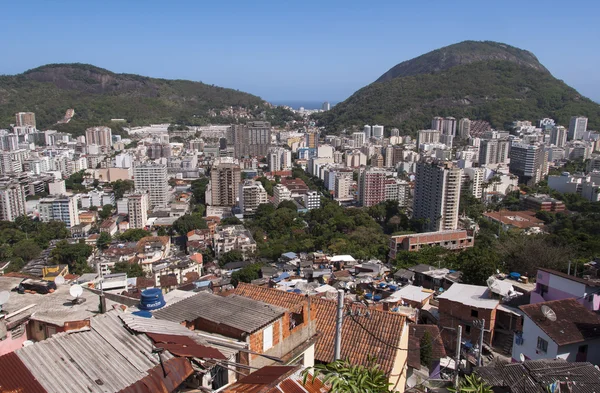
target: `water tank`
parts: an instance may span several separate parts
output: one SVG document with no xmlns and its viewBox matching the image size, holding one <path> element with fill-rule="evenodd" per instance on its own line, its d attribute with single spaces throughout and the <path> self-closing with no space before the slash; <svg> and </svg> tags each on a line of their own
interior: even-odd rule
<svg viewBox="0 0 600 393">
<path fill-rule="evenodd" d="M 139 310 L 141 311 L 136 311 L 131 314 L 134 315 L 145 318 L 151 318 L 154 316 L 149 311 L 143 310 Z"/>
<path fill-rule="evenodd" d="M 143 291 L 141 295 L 140 306 L 138 307 L 142 310 L 153 310 L 158 309 L 166 305 L 161 289 L 157 288 L 151 288 Z"/>
</svg>

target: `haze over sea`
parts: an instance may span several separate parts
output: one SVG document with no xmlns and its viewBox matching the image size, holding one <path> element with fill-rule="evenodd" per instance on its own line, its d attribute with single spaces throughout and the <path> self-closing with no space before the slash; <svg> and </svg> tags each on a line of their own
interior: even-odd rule
<svg viewBox="0 0 600 393">
<path fill-rule="evenodd" d="M 274 101 L 267 101 L 271 103 L 271 104 L 280 106 L 281 105 L 289 106 L 296 110 L 298 110 L 301 106 L 305 109 L 321 109 L 323 104 L 327 100 L 319 101 L 315 101 L 293 100 L 276 100 Z M 331 108 L 338 102 L 330 102 Z"/>
</svg>

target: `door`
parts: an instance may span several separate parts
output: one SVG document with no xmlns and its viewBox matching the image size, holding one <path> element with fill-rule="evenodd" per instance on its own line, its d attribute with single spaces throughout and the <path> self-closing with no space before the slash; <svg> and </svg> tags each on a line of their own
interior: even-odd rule
<svg viewBox="0 0 600 393">
<path fill-rule="evenodd" d="M 579 362 L 585 362 L 587 361 L 587 357 L 588 345 L 581 345 L 580 347 L 579 345 L 578 351 L 576 357 L 576 361 Z"/>
</svg>

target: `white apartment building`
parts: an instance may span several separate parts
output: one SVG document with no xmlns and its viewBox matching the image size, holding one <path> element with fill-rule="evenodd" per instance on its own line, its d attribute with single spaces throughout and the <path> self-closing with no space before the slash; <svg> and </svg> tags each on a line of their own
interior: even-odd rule
<svg viewBox="0 0 600 393">
<path fill-rule="evenodd" d="M 94 127 L 86 129 L 86 143 L 87 145 L 112 146 L 112 132 L 110 128 L 103 126 L 98 127 Z"/>
<path fill-rule="evenodd" d="M 313 190 L 311 190 L 304 194 L 303 197 L 304 206 L 309 210 L 316 209 L 320 208 L 321 203 L 320 202 L 320 196 L 318 192 Z"/>
<path fill-rule="evenodd" d="M 239 206 L 244 216 L 248 215 L 249 216 L 255 214 L 257 209 L 260 204 L 264 204 L 268 202 L 268 195 L 261 182 L 250 180 L 246 180 L 240 184 L 239 196 Z"/>
<path fill-rule="evenodd" d="M 241 225 L 229 225 L 227 226 L 221 226 L 217 227 L 213 239 L 213 245 L 215 256 L 217 259 L 227 252 L 236 250 L 241 252 L 244 259 L 249 258 L 251 254 L 256 251 L 256 244 L 250 232 Z"/>
<path fill-rule="evenodd" d="M 129 227 L 133 229 L 144 229 L 148 222 L 149 199 L 149 195 L 145 192 L 140 192 L 142 193 L 130 194 L 126 197 L 127 203 L 127 210 L 129 217 Z"/>
<path fill-rule="evenodd" d="M 274 197 L 274 204 L 276 208 L 282 201 L 287 200 L 292 200 L 292 194 L 290 190 L 285 186 L 281 184 L 277 184 L 273 189 Z"/>
<path fill-rule="evenodd" d="M 134 167 L 134 181 L 135 189 L 139 191 L 149 191 L 149 200 L 151 208 L 158 206 L 165 206 L 168 202 L 168 187 L 167 167 L 163 164 L 147 163 Z"/>
<path fill-rule="evenodd" d="M 344 174 L 340 173 L 336 173 L 335 179 L 334 194 L 334 199 L 346 199 L 350 198 L 350 188 L 352 180 L 351 174 L 349 177 Z"/>
<path fill-rule="evenodd" d="M 268 159 L 269 163 L 269 172 L 283 171 L 290 170 L 292 166 L 292 154 L 290 150 L 280 147 L 278 147 L 269 149 Z"/>
<path fill-rule="evenodd" d="M 376 125 L 372 126 L 372 137 L 376 139 L 383 139 L 384 135 L 384 126 L 379 125 Z"/>
<path fill-rule="evenodd" d="M 49 195 L 62 195 L 66 194 L 66 190 L 65 181 L 63 180 L 56 180 L 56 181 L 49 183 L 48 184 L 49 191 Z"/>
<path fill-rule="evenodd" d="M 365 144 L 366 137 L 364 132 L 356 132 L 352 134 L 352 138 L 354 142 L 354 147 L 360 148 L 361 147 Z"/>
<path fill-rule="evenodd" d="M 405 207 L 408 205 L 408 201 L 410 193 L 410 187 L 409 183 L 403 180 L 395 178 L 387 178 L 385 182 L 385 200 L 397 201 L 400 207 Z"/>
<path fill-rule="evenodd" d="M 486 169 L 479 167 L 477 168 L 465 168 L 464 172 L 470 181 L 469 190 L 474 197 L 479 199 L 482 198 L 483 187 L 482 187 L 485 180 L 485 175 Z"/>
<path fill-rule="evenodd" d="M 77 199 L 75 196 L 67 196 L 63 195 L 49 198 L 42 198 L 39 202 L 39 208 L 40 220 L 44 222 L 55 221 L 61 221 L 65 223 L 68 228 L 79 224 L 79 213 Z"/>
<path fill-rule="evenodd" d="M 88 193 L 81 195 L 81 204 L 82 208 L 88 209 L 92 206 L 101 207 L 108 204 L 115 206 L 115 202 L 114 193 L 106 193 L 101 190 L 93 190 Z"/>
<path fill-rule="evenodd" d="M 573 116 L 570 120 L 568 135 L 569 140 L 577 140 L 582 139 L 584 133 L 586 132 L 587 128 L 588 119 L 586 117 L 578 116 Z"/>
<path fill-rule="evenodd" d="M 13 221 L 18 217 L 26 214 L 25 195 L 23 189 L 19 183 L 10 183 L 0 186 L 0 220 L 5 221 Z"/>
</svg>

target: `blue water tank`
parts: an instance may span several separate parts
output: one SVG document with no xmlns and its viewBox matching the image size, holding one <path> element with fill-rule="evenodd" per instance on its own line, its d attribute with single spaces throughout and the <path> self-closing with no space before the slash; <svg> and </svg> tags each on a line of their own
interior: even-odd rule
<svg viewBox="0 0 600 393">
<path fill-rule="evenodd" d="M 373 300 L 378 301 L 379 301 L 383 298 L 382 297 L 381 295 L 375 295 L 373 298 Z"/>
<path fill-rule="evenodd" d="M 371 293 L 367 293 L 364 295 L 366 299 L 371 299 L 373 295 Z"/>
<path fill-rule="evenodd" d="M 149 311 L 141 310 L 140 311 L 136 311 L 131 314 L 134 315 L 145 318 L 151 318 L 154 316 Z"/>
<path fill-rule="evenodd" d="M 158 309 L 166 305 L 161 289 L 157 288 L 151 288 L 143 291 L 141 295 L 140 306 L 138 307 L 142 310 L 153 310 Z"/>
</svg>

